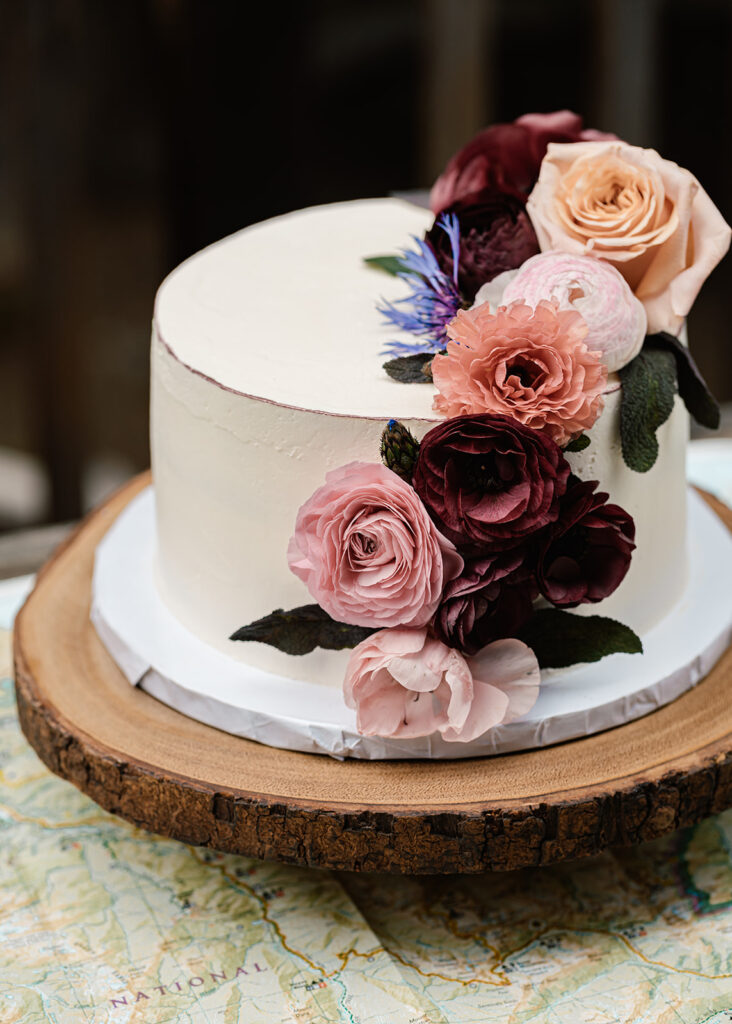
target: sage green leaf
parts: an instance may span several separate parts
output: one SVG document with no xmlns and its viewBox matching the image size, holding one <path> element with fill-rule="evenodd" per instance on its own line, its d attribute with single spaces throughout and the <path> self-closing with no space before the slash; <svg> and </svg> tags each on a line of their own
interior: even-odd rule
<svg viewBox="0 0 732 1024">
<path fill-rule="evenodd" d="M 364 263 L 376 270 L 379 270 L 393 276 L 403 273 L 409 273 L 408 269 L 403 262 L 398 256 L 389 255 L 364 258 Z"/>
<path fill-rule="evenodd" d="M 580 663 L 597 661 L 608 655 L 616 653 L 642 653 L 643 647 L 641 640 L 629 627 L 615 620 L 600 616 L 582 616 L 560 609 L 553 608 L 536 611 L 521 633 L 519 638 L 534 651 L 541 668 L 561 668 Z"/>
<path fill-rule="evenodd" d="M 566 445 L 563 450 L 566 452 L 571 453 L 580 452 L 586 449 L 591 444 L 589 436 L 582 434 Z"/>
<path fill-rule="evenodd" d="M 673 408 L 676 385 L 676 363 L 674 355 L 666 349 L 645 348 L 628 364 L 620 370 L 622 388 L 620 406 L 620 430 L 623 459 L 629 467 L 638 472 L 645 472 L 651 469 L 658 455 L 658 443 L 655 432 L 669 417 Z"/>
<path fill-rule="evenodd" d="M 427 353 L 396 357 L 383 364 L 384 368 L 389 376 L 402 383 L 432 383 L 431 363 L 435 353 Z"/>
<path fill-rule="evenodd" d="M 230 639 L 238 641 L 255 641 L 267 644 L 290 655 L 300 655 L 308 653 L 318 647 L 330 650 L 337 650 L 354 647 L 368 636 L 375 632 L 374 628 L 355 626 L 336 622 L 319 605 L 311 604 L 286 611 L 280 609 L 239 629 L 231 635 Z"/>
<path fill-rule="evenodd" d="M 690 352 L 676 337 L 666 332 L 659 332 L 658 334 L 646 336 L 644 345 L 648 348 L 658 348 L 667 350 L 675 357 L 676 365 L 678 392 L 691 416 L 701 425 L 713 430 L 720 427 L 720 408 L 710 391 Z"/>
</svg>

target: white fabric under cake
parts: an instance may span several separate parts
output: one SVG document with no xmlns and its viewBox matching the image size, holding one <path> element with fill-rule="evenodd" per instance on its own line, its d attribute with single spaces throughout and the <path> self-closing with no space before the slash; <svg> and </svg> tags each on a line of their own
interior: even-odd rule
<svg viewBox="0 0 732 1024">
<path fill-rule="evenodd" d="M 327 471 L 354 460 L 378 461 L 380 433 L 389 417 L 401 418 L 420 438 L 437 420 L 431 409 L 434 387 L 393 382 L 382 369 L 384 344 L 396 333 L 385 327 L 376 307 L 379 298 L 395 299 L 406 294 L 404 282 L 364 266 L 362 257 L 395 252 L 429 224 L 430 214 L 401 201 L 384 199 L 338 204 L 294 213 L 243 231 L 192 257 L 168 277 L 157 297 L 152 349 L 152 450 L 158 521 L 156 579 L 164 602 L 186 628 L 230 656 L 277 675 L 341 687 L 346 654 L 318 651 L 297 660 L 263 645 L 232 645 L 227 639 L 235 629 L 274 610 L 311 602 L 305 586 L 288 570 L 286 553 L 298 508 L 323 481 Z M 687 574 L 685 476 L 684 462 L 689 419 L 680 401 L 658 433 L 660 456 L 651 471 L 640 475 L 625 467 L 620 450 L 618 389 L 614 380 L 586 451 L 569 457 L 573 468 L 583 479 L 599 479 L 602 488 L 635 518 L 638 542 L 629 573 L 614 596 L 584 611 L 611 615 L 643 633 L 663 618 L 680 598 Z"/>
</svg>

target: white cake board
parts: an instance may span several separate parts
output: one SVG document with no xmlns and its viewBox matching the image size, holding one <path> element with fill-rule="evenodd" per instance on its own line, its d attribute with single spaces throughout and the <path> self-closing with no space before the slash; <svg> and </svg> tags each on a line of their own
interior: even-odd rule
<svg viewBox="0 0 732 1024">
<path fill-rule="evenodd" d="M 158 595 L 153 576 L 155 525 L 153 488 L 147 488 L 127 506 L 98 546 L 95 563 L 91 617 L 98 634 L 128 680 L 181 713 L 232 734 L 286 749 L 368 759 L 479 757 L 550 745 L 612 728 L 642 716 L 671 701 L 702 680 L 732 641 L 732 536 L 704 501 L 693 490 L 688 493 L 689 577 L 685 593 L 664 620 L 643 636 L 644 655 L 613 655 L 597 663 L 543 673 L 540 696 L 529 714 L 505 726 L 498 726 L 470 743 L 448 743 L 438 735 L 406 740 L 361 736 L 356 730 L 355 712 L 346 708 L 339 690 L 313 683 L 296 681 L 252 667 L 206 644 L 184 627 L 171 613 Z"/>
</svg>

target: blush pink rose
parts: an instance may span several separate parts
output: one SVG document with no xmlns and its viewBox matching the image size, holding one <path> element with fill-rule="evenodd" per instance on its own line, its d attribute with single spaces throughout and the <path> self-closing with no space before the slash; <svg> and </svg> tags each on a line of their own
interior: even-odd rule
<svg viewBox="0 0 732 1024">
<path fill-rule="evenodd" d="M 589 350 L 586 343 L 587 325 L 580 314 L 572 310 L 559 310 L 556 302 L 542 301 L 534 308 L 519 302 L 499 307 L 494 315 L 488 303 L 460 313 L 447 327 L 449 338 L 446 354 L 436 355 L 432 362 L 433 379 L 438 391 L 433 403 L 435 410 L 448 418 L 485 413 L 506 415 L 533 429 L 543 432 L 561 446 L 592 426 L 603 408 L 603 394 L 607 381 L 607 371 L 599 352 Z"/>
<path fill-rule="evenodd" d="M 427 630 L 390 629 L 377 632 L 358 645 L 351 653 L 344 685 L 345 704 L 357 711 L 357 729 L 361 734 L 403 738 L 426 736 L 438 731 L 446 741 L 469 742 L 497 725 L 511 721 L 526 713 L 534 705 L 539 692 L 540 672 L 536 658 L 530 648 L 516 639 L 500 640 L 488 645 L 475 658 L 467 658 L 429 635 Z"/>
<path fill-rule="evenodd" d="M 618 269 L 646 309 L 649 332 L 669 331 L 677 334 L 705 279 L 728 250 L 731 230 L 694 175 L 671 161 L 663 159 L 657 152 L 616 141 L 550 144 L 526 206 L 543 250 L 559 250 L 606 260 Z"/>
<path fill-rule="evenodd" d="M 327 474 L 326 481 L 299 510 L 288 552 L 289 569 L 304 582 L 316 602 L 336 621 L 364 626 L 421 626 L 430 621 L 439 603 L 444 585 L 460 573 L 464 563 L 451 542 L 438 532 L 413 488 L 383 464 L 354 462 Z"/>
</svg>

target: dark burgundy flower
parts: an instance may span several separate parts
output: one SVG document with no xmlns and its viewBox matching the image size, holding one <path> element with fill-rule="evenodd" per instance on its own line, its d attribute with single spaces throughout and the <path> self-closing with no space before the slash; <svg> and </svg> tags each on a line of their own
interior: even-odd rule
<svg viewBox="0 0 732 1024">
<path fill-rule="evenodd" d="M 434 621 L 434 631 L 444 643 L 472 656 L 493 640 L 516 637 L 533 612 L 532 601 L 538 593 L 533 575 L 531 561 L 522 547 L 511 550 L 468 560 L 461 575 L 449 583 L 445 590 Z"/>
<path fill-rule="evenodd" d="M 481 555 L 518 546 L 527 537 L 556 520 L 559 514 L 559 502 L 566 490 L 570 470 L 560 448 L 549 438 L 509 417 L 495 414 L 480 414 L 450 418 L 428 432 L 421 443 L 413 478 L 413 485 L 439 530 L 466 554 Z"/>
<path fill-rule="evenodd" d="M 497 191 L 481 195 L 478 202 L 465 201 L 454 204 L 445 211 L 457 215 L 460 232 L 460 252 L 458 264 L 458 286 L 462 299 L 471 304 L 479 288 L 502 272 L 520 267 L 527 259 L 539 252 L 539 244 L 523 203 L 514 197 Z M 453 273 L 452 247 L 447 233 L 436 222 L 426 236 L 444 273 L 451 278 Z"/>
<path fill-rule="evenodd" d="M 542 596 L 559 607 L 573 607 L 581 603 L 602 601 L 616 589 L 626 575 L 634 548 L 635 526 L 632 517 L 621 507 L 607 503 L 608 493 L 596 492 L 598 481 L 581 481 L 573 477 L 562 503 L 558 520 L 548 529 L 539 552 L 537 578 Z"/>
<path fill-rule="evenodd" d="M 507 193 L 525 202 L 537 179 L 540 165 L 550 142 L 575 142 L 581 140 L 611 139 L 615 136 L 591 130 L 583 130 L 581 117 L 569 111 L 565 110 L 546 114 L 527 114 L 512 123 L 496 124 L 482 130 L 449 161 L 445 169 L 433 186 L 430 198 L 430 205 L 435 214 L 468 197 L 487 190 Z"/>
</svg>

